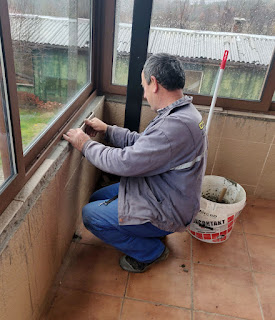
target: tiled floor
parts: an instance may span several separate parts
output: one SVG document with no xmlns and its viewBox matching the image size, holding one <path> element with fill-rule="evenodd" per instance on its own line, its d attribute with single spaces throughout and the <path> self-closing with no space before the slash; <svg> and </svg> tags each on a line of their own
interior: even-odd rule
<svg viewBox="0 0 275 320">
<path fill-rule="evenodd" d="M 118 261 L 122 253 L 105 244 L 83 229 L 82 240 L 71 244 L 69 264 L 63 267 L 60 273 L 60 278 L 56 284 L 56 295 L 51 307 L 42 319 L 49 320 L 89 320 L 93 319 L 106 320 L 112 319 L 131 320 L 177 320 L 181 319 L 206 320 L 259 319 L 271 320 L 275 318 L 275 201 L 254 200 L 250 199 L 238 220 L 228 241 L 220 244 L 207 244 L 193 238 L 186 232 L 169 235 L 166 239 L 166 244 L 170 249 L 170 255 L 168 259 L 155 265 L 149 270 L 142 274 L 130 274 L 120 269 Z"/>
</svg>

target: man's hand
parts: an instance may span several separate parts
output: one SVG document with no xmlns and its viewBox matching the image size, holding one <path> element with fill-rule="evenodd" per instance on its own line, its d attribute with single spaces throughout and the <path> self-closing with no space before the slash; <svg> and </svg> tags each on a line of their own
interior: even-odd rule
<svg viewBox="0 0 275 320">
<path fill-rule="evenodd" d="M 98 132 L 102 133 L 106 133 L 107 128 L 107 124 L 95 117 L 90 120 L 89 119 L 85 119 L 84 122 L 86 124 L 85 131 L 90 137 L 95 137 Z"/>
<path fill-rule="evenodd" d="M 85 142 L 90 141 L 90 137 L 86 134 L 79 128 L 75 129 L 71 129 L 65 134 L 63 134 L 64 139 L 71 143 L 73 147 L 82 152 L 83 147 L 85 143 Z"/>
</svg>

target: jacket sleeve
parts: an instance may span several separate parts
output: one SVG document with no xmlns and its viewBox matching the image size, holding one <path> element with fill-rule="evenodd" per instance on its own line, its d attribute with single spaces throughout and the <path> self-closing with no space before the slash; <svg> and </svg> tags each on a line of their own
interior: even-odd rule
<svg viewBox="0 0 275 320">
<path fill-rule="evenodd" d="M 116 126 L 112 126 L 108 125 L 107 130 L 105 137 L 106 141 L 109 142 L 116 147 L 122 148 L 133 145 L 140 136 L 140 134 L 136 132 L 131 132 L 129 129 Z"/>
<path fill-rule="evenodd" d="M 87 160 L 100 169 L 106 172 L 122 176 L 149 176 L 163 173 L 170 170 L 171 152 L 170 144 L 164 132 L 153 128 L 148 130 L 146 134 L 139 137 L 134 144 L 123 148 L 118 148 L 108 147 L 100 143 L 93 141 L 86 142 L 82 151 Z M 126 139 L 130 137 L 124 134 L 125 142 L 132 142 L 134 138 Z"/>
</svg>

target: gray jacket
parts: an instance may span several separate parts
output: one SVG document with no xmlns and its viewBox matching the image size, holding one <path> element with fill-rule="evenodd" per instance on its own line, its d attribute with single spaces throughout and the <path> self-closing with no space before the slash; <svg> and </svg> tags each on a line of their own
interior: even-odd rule
<svg viewBox="0 0 275 320">
<path fill-rule="evenodd" d="M 115 147 L 109 147 L 93 141 L 86 142 L 82 151 L 84 155 L 90 162 L 103 171 L 121 176 L 118 200 L 118 208 L 119 224 L 124 225 L 142 224 L 148 222 L 163 230 L 172 232 L 177 231 L 183 231 L 191 222 L 200 207 L 201 185 L 205 170 L 207 154 L 207 140 L 201 115 L 191 102 L 193 98 L 185 96 L 163 109 L 158 110 L 158 114 L 149 124 L 143 133 L 132 132 L 127 129 L 114 126 L 108 126 L 106 137 Z"/>
</svg>

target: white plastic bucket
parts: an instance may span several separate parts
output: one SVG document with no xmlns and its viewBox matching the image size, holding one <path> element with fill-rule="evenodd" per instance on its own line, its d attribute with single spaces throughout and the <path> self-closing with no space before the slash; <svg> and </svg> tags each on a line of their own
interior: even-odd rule
<svg viewBox="0 0 275 320">
<path fill-rule="evenodd" d="M 244 207 L 246 202 L 246 193 L 242 186 L 231 180 L 218 176 L 208 175 L 210 176 L 205 176 L 202 185 L 202 195 L 200 205 L 200 210 L 193 221 L 187 229 L 192 236 L 201 241 L 211 243 L 221 243 L 228 239 L 231 233 L 236 220 Z M 213 202 L 217 199 L 224 188 L 228 188 L 223 198 L 225 203 L 221 203 Z"/>
</svg>

